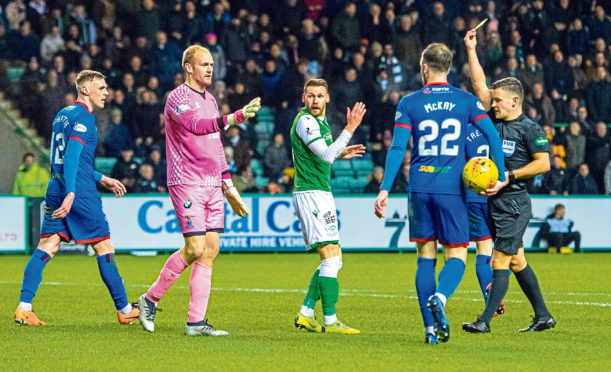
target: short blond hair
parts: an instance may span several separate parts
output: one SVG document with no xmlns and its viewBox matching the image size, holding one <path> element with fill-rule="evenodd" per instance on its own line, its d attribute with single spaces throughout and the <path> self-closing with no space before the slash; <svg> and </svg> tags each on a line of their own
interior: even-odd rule
<svg viewBox="0 0 611 372">
<path fill-rule="evenodd" d="M 77 91 L 80 91 L 80 87 L 81 87 L 86 83 L 97 79 L 104 80 L 105 76 L 101 73 L 96 71 L 90 70 L 82 70 L 77 76 L 75 81 L 76 85 Z"/>
<path fill-rule="evenodd" d="M 208 49 L 199 45 L 193 45 L 189 47 L 183 52 L 182 63 L 183 71 L 185 68 L 185 64 L 190 63 L 193 67 L 193 63 L 194 57 L 197 53 L 210 53 Z"/>
<path fill-rule="evenodd" d="M 304 88 L 304 94 L 308 87 L 324 87 L 327 91 L 328 93 L 328 86 L 327 82 L 323 79 L 310 79 L 305 83 Z"/>
</svg>

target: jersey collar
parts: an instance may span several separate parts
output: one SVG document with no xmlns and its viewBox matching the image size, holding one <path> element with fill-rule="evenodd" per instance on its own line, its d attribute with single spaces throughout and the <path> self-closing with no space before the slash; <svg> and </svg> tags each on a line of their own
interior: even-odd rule
<svg viewBox="0 0 611 372">
<path fill-rule="evenodd" d="M 88 113 L 92 113 L 91 112 L 88 108 L 87 105 L 82 102 L 78 101 L 75 101 L 74 104 L 79 104 L 83 106 L 87 111 Z"/>
<path fill-rule="evenodd" d="M 426 86 L 424 87 L 429 86 L 436 86 L 445 85 L 449 85 L 449 83 L 447 82 L 432 82 L 434 83 L 429 83 L 423 86 Z"/>
<path fill-rule="evenodd" d="M 200 95 L 205 99 L 206 99 L 206 90 L 205 90 L 202 92 L 200 92 L 196 90 L 190 86 L 185 83 L 183 83 L 183 84 L 194 92 Z"/>
</svg>

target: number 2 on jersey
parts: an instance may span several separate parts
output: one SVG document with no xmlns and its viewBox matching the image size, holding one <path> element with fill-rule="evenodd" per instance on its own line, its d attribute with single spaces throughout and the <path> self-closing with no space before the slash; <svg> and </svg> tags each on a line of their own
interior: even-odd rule
<svg viewBox="0 0 611 372">
<path fill-rule="evenodd" d="M 448 142 L 456 140 L 460 137 L 461 124 L 459 120 L 452 118 L 447 118 L 441 124 L 441 129 L 450 129 L 451 131 L 442 135 L 441 140 L 441 146 L 434 144 L 427 147 L 428 143 L 435 141 L 439 135 L 439 124 L 433 120 L 424 120 L 418 124 L 418 129 L 423 132 L 430 128 L 430 133 L 422 135 L 419 139 L 418 144 L 418 154 L 421 156 L 436 156 L 440 155 L 453 156 L 457 156 L 459 152 L 459 145 L 448 146 Z"/>
<path fill-rule="evenodd" d="M 65 142 L 64 137 L 62 132 L 58 132 L 55 136 L 54 140 L 51 145 L 52 146 L 51 151 L 51 153 L 55 155 L 53 155 L 53 163 L 56 164 L 63 164 L 63 154 L 65 147 Z"/>
</svg>

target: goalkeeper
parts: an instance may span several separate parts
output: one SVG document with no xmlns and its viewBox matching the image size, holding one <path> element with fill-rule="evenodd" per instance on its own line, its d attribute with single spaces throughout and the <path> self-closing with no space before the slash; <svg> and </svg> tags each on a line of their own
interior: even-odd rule
<svg viewBox="0 0 611 372">
<path fill-rule="evenodd" d="M 310 79 L 305 85 L 302 99 L 305 106 L 294 120 L 291 132 L 291 143 L 295 168 L 295 185 L 293 197 L 293 204 L 300 222 L 307 249 L 316 249 L 320 256 L 321 263 L 312 276 L 304 303 L 294 322 L 296 327 L 313 332 L 356 334 L 361 332 L 344 324 L 337 319 L 335 312 L 335 304 L 338 299 L 339 286 L 337 276 L 342 266 L 342 256 L 339 241 L 338 223 L 336 209 L 330 187 L 330 175 L 331 165 L 336 158 L 347 159 L 361 156 L 366 151 L 363 145 L 346 146 L 360 124 L 365 113 L 365 105 L 359 101 L 352 109 L 347 108 L 347 125 L 339 137 L 333 142 L 331 131 L 325 115 L 326 105 L 329 101 L 328 88 L 326 81 L 322 79 Z M 320 324 L 314 317 L 314 306 L 321 299 L 324 319 L 324 325 Z"/>
<path fill-rule="evenodd" d="M 170 256 L 163 267 L 157 280 L 148 291 L 139 298 L 140 321 L 145 330 L 153 332 L 157 305 L 169 288 L 186 268 L 193 265 L 190 280 L 190 298 L 185 336 L 223 336 L 229 333 L 216 329 L 205 321 L 205 317 L 211 286 L 212 267 L 219 250 L 219 239 L 224 227 L 224 194 L 235 213 L 242 217 L 250 213 L 232 184 L 219 133 L 232 125 L 240 123 L 254 116 L 260 108 L 260 99 L 256 98 L 242 109 L 228 115 L 220 117 L 216 100 L 206 88 L 211 85 L 214 65 L 212 57 L 208 50 L 200 46 L 191 46 L 184 51 L 182 64 L 187 80 L 169 94 L 164 110 L 166 138 L 167 168 L 167 185 L 185 243 L 181 249 Z"/>
</svg>

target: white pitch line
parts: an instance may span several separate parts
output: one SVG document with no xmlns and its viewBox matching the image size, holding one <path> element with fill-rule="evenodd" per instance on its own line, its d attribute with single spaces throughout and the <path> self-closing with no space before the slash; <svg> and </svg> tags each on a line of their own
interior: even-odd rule
<svg viewBox="0 0 611 372">
<path fill-rule="evenodd" d="M 341 290 L 340 294 L 344 296 L 353 296 L 379 298 L 418 299 L 418 296 L 399 294 L 378 293 L 374 290 L 365 290 L 354 289 L 350 290 Z M 302 289 L 259 288 L 227 287 L 212 287 L 212 290 L 218 291 L 237 292 L 266 293 L 306 293 L 306 290 Z M 585 306 L 611 307 L 611 303 L 592 302 L 582 301 L 562 301 L 548 300 L 547 303 L 552 304 L 564 305 Z M 95 283 L 53 282 L 44 282 L 41 284 L 56 286 L 74 286 L 105 287 L 101 284 Z M 477 302 L 482 301 L 482 297 L 472 298 L 454 296 L 453 299 L 457 300 Z M 151 285 L 139 284 L 129 284 L 125 287 L 144 288 L 149 288 Z M 562 295 L 571 294 L 578 295 L 581 293 L 569 292 L 547 292 L 546 295 L 556 294 Z M 22 283 L 15 281 L 0 281 L 0 284 L 12 284 L 16 285 Z M 528 303 L 525 300 L 511 299 L 511 303 Z M 189 286 L 174 286 L 173 288 L 188 290 Z M 479 293 L 479 291 L 456 291 L 456 293 Z M 415 290 L 409 289 L 404 292 L 414 292 Z M 605 293 L 598 293 L 598 295 L 609 295 Z M 518 294 L 521 292 L 513 292 L 513 294 Z"/>
</svg>

